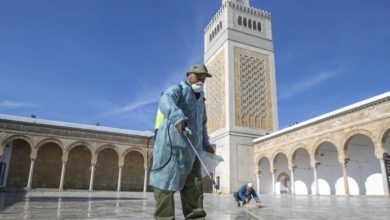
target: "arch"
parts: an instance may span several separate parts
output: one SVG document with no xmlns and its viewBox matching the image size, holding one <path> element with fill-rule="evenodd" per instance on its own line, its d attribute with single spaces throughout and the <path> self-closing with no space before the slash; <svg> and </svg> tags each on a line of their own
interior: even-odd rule
<svg viewBox="0 0 390 220">
<path fill-rule="evenodd" d="M 127 154 L 131 153 L 133 151 L 139 152 L 143 157 L 144 161 L 147 160 L 145 152 L 140 148 L 136 147 L 131 147 L 127 149 L 122 153 L 122 157 L 125 158 L 126 158 Z M 153 153 L 150 153 L 150 155 L 153 155 Z"/>
<path fill-rule="evenodd" d="M 276 189 L 277 187 L 277 193 L 284 194 L 288 194 L 289 190 L 289 187 L 290 177 L 287 173 L 283 172 L 279 174 L 277 178 Z"/>
<path fill-rule="evenodd" d="M 319 192 L 322 196 L 322 194 L 337 194 L 336 184 L 337 180 L 343 177 L 342 168 L 341 170 L 339 151 L 334 143 L 329 139 L 322 139 L 321 142 L 316 142 L 319 144 L 315 146 L 315 161 L 317 165 L 316 169 L 317 173 L 317 179 L 319 180 L 321 179 L 325 181 L 322 183 L 318 182 L 319 184 Z M 313 191 L 313 186 L 312 189 Z"/>
<path fill-rule="evenodd" d="M 261 32 L 262 31 L 262 27 L 261 22 L 258 22 L 257 25 L 257 30 Z"/>
<path fill-rule="evenodd" d="M 97 159 L 95 167 L 94 184 L 94 189 L 99 190 L 116 190 L 117 186 L 118 176 L 118 168 L 119 156 L 117 152 L 112 145 L 106 145 L 105 148 L 104 144 L 97 155 Z"/>
<path fill-rule="evenodd" d="M 271 162 L 268 157 L 264 155 L 265 156 L 260 157 L 257 164 L 258 170 L 258 179 L 259 193 L 265 194 L 269 194 L 273 192 L 272 188 L 274 183 L 271 181 L 273 180 L 271 170 Z"/>
<path fill-rule="evenodd" d="M 94 152 L 92 147 L 91 144 L 87 143 L 89 142 L 83 141 L 75 141 L 68 145 L 68 147 L 66 147 L 66 152 L 68 153 L 74 148 L 78 146 L 84 146 L 89 149 L 89 150 L 91 153 L 91 155 L 93 151 Z"/>
<path fill-rule="evenodd" d="M 288 154 L 281 150 L 279 150 L 275 152 L 271 158 L 272 158 L 272 165 L 275 169 L 276 166 L 275 161 L 276 163 L 276 158 L 279 154 L 283 154 L 287 159 L 287 163 L 289 161 Z"/>
<path fill-rule="evenodd" d="M 40 141 L 35 145 L 35 148 L 38 152 L 40 148 L 41 147 L 46 144 L 49 143 L 54 143 L 58 145 L 61 149 L 61 150 L 65 151 L 63 143 L 59 139 L 53 138 L 46 138 Z"/>
<path fill-rule="evenodd" d="M 35 161 L 34 170 L 34 174 L 32 178 L 32 188 L 58 188 L 60 181 L 61 172 L 62 166 L 62 156 L 64 152 L 61 146 L 61 142 L 55 141 L 46 138 L 47 141 L 44 140 L 40 142 L 42 144 L 37 146 L 37 156 Z"/>
<path fill-rule="evenodd" d="M 251 21 L 253 22 L 253 26 L 252 24 L 254 30 L 258 29 L 256 27 L 256 21 L 255 20 Z"/>
<path fill-rule="evenodd" d="M 291 152 L 291 166 L 292 170 L 294 173 L 294 186 L 295 186 L 294 190 L 295 194 L 306 194 L 304 195 L 312 194 L 312 192 L 310 188 L 311 183 L 314 181 L 314 175 L 312 169 L 311 163 L 312 159 L 310 157 L 310 150 L 308 150 L 306 145 L 300 144 L 296 146 L 295 146 Z"/>
<path fill-rule="evenodd" d="M 295 158 L 297 151 L 299 151 L 301 149 L 306 150 L 309 155 L 309 159 L 310 157 L 310 150 L 308 146 L 304 144 L 300 143 L 293 147 L 288 156 L 290 159 L 291 157 L 291 165 L 295 166 Z"/>
<path fill-rule="evenodd" d="M 262 159 L 263 159 L 267 160 L 269 164 L 271 164 L 271 160 L 264 154 L 262 154 L 258 156 L 256 160 L 256 170 L 257 172 L 262 170 L 259 168 L 261 167 L 260 164 Z"/>
<path fill-rule="evenodd" d="M 17 138 L 21 136 L 13 136 L 8 139 L 8 142 L 3 142 L 6 143 L 12 142 L 11 149 L 11 153 L 9 161 L 6 161 L 8 168 L 8 174 L 6 178 L 6 183 L 7 187 L 26 187 L 27 185 L 29 174 L 31 162 L 31 153 L 33 149 L 29 142 L 22 138 Z"/>
<path fill-rule="evenodd" d="M 352 137 L 356 135 L 364 135 L 368 137 L 373 143 L 373 144 L 376 143 L 375 140 L 375 136 L 369 131 L 365 129 L 356 129 L 349 132 L 345 135 L 344 134 L 344 139 L 342 140 L 343 146 L 343 150 L 345 151 L 348 144 Z M 374 146 L 375 149 L 380 146 Z"/>
<path fill-rule="evenodd" d="M 321 138 L 313 144 L 312 152 L 310 152 L 311 156 L 315 159 L 315 162 L 319 162 L 317 161 L 317 157 L 318 151 L 320 146 L 325 143 L 329 143 L 335 146 L 338 154 L 340 153 L 338 148 L 337 141 L 331 137 L 323 137 Z"/>
<path fill-rule="evenodd" d="M 141 191 L 143 190 L 145 171 L 144 162 L 145 164 L 145 156 L 138 150 L 134 150 L 132 151 L 128 151 L 124 158 L 124 162 L 122 176 L 121 184 L 122 190 L 127 191 Z"/>
<path fill-rule="evenodd" d="M 112 149 L 117 153 L 118 159 L 120 156 L 120 154 L 117 146 L 116 145 L 108 144 L 104 144 L 100 146 L 96 149 L 95 154 L 98 155 L 99 155 L 99 152 L 106 149 Z"/>
<path fill-rule="evenodd" d="M 75 144 L 70 147 L 68 152 L 68 159 L 66 164 L 64 184 L 64 189 L 88 189 L 89 185 L 90 178 L 90 174 L 92 155 L 91 149 L 86 146 L 80 142 L 75 142 Z"/>
<path fill-rule="evenodd" d="M 29 145 L 31 149 L 29 150 L 33 150 L 33 146 L 34 146 L 33 142 L 28 136 L 24 135 L 15 134 L 5 138 L 3 141 L 2 146 L 6 145 L 6 144 L 11 142 L 17 139 L 21 139 L 27 142 Z"/>
<path fill-rule="evenodd" d="M 248 27 L 251 28 L 252 28 L 252 20 L 250 19 L 248 19 Z"/>
<path fill-rule="evenodd" d="M 348 178 L 354 179 L 355 189 L 350 181 L 349 186 L 351 196 L 352 195 L 369 195 L 376 190 L 381 189 L 383 192 L 383 184 L 382 179 L 371 179 L 371 181 L 376 181 L 368 184 L 367 179 L 371 176 L 375 174 L 381 175 L 381 169 L 380 164 L 377 157 L 375 153 L 375 148 L 373 140 L 368 136 L 359 132 L 354 132 L 352 136 L 349 137 L 345 143 L 344 149 L 347 153 L 348 157 L 348 162 L 346 167 L 348 175 Z"/>
<path fill-rule="evenodd" d="M 381 145 L 380 147 L 382 151 L 380 151 L 388 154 L 390 154 L 389 150 L 387 150 L 386 144 L 388 144 L 387 137 L 390 136 L 390 128 L 386 127 L 387 128 L 381 129 L 380 135 Z"/>
<path fill-rule="evenodd" d="M 246 27 L 247 27 L 247 20 L 244 16 L 243 21 L 243 26 Z"/>
</svg>

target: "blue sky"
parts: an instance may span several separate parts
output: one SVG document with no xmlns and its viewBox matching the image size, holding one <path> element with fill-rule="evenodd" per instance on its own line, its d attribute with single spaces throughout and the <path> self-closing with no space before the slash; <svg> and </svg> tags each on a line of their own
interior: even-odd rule
<svg viewBox="0 0 390 220">
<path fill-rule="evenodd" d="M 184 78 L 184 72 L 190 64 L 203 61 L 203 29 L 221 5 L 220 0 L 79 0 L 38 0 L 32 1 L 0 0 L 0 113 L 22 116 L 34 114 L 39 118 L 89 124 L 99 122 L 104 126 L 138 130 L 152 130 L 160 91 Z M 280 129 L 294 122 L 300 122 L 390 90 L 390 0 L 295 0 L 250 0 L 252 6 L 271 12 L 275 52 Z"/>
</svg>

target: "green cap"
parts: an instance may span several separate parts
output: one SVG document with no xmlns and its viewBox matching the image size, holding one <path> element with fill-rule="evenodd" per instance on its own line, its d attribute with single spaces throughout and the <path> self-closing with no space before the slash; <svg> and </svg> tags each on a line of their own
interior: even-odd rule
<svg viewBox="0 0 390 220">
<path fill-rule="evenodd" d="M 191 65 L 189 69 L 188 68 L 187 73 L 204 74 L 208 77 L 212 77 L 212 75 L 208 72 L 207 67 L 203 64 L 195 64 Z"/>
</svg>

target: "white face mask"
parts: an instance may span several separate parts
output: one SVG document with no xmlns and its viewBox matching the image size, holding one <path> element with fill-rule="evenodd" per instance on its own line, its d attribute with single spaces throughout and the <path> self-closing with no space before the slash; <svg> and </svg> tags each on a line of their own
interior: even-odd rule
<svg viewBox="0 0 390 220">
<path fill-rule="evenodd" d="M 195 93 L 199 93 L 203 91 L 204 84 L 202 82 L 198 82 L 191 85 L 191 86 L 193 90 Z"/>
</svg>

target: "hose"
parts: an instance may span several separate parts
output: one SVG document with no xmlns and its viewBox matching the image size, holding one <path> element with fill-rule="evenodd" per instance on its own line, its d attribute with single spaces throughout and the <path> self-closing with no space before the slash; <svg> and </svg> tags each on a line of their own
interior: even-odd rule
<svg viewBox="0 0 390 220">
<path fill-rule="evenodd" d="M 170 125 L 171 127 L 171 123 L 168 119 L 167 135 L 168 135 L 170 150 L 170 155 L 168 159 L 165 164 L 159 167 L 154 169 L 151 169 L 148 171 L 152 172 L 156 172 L 161 170 L 168 165 L 168 164 L 171 160 L 173 151 L 172 148 L 172 143 L 169 131 Z M 148 144 L 149 146 L 149 142 L 148 140 Z"/>
</svg>

